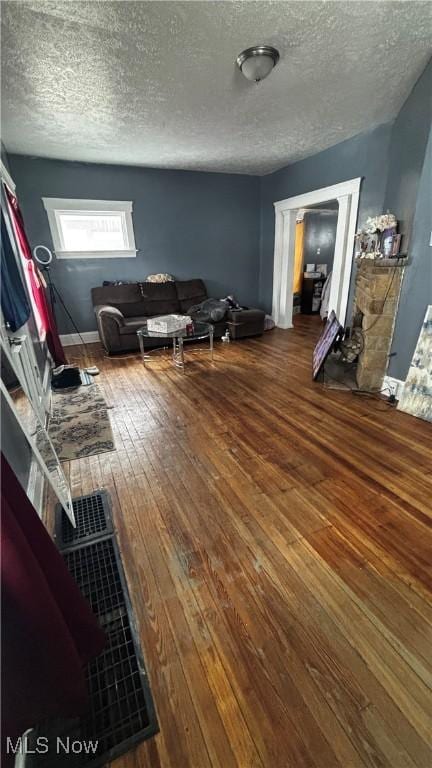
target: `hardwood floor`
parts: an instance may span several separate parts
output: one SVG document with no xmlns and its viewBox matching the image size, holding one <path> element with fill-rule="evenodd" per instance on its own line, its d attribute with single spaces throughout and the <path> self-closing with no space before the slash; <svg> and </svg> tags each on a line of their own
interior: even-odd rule
<svg viewBox="0 0 432 768">
<path fill-rule="evenodd" d="M 113 764 L 116 768 L 307 768 L 432 768 L 432 700 L 431 509 L 432 461 L 430 425 L 396 411 L 381 401 L 327 389 L 311 382 L 310 356 L 318 330 L 316 322 L 300 317 L 294 331 L 272 331 L 261 338 L 217 346 L 213 366 L 204 355 L 187 367 L 185 374 L 173 369 L 165 356 L 144 370 L 138 356 L 117 360 L 105 359 L 97 345 L 90 347 L 102 374 L 98 380 L 113 408 L 110 412 L 117 451 L 65 464 L 74 496 L 102 487 L 109 491 L 161 732 Z M 69 348 L 69 357 L 79 357 L 78 348 Z"/>
</svg>

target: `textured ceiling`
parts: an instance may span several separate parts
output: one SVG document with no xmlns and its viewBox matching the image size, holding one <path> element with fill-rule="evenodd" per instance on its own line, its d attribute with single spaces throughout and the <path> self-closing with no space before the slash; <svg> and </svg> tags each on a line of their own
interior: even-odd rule
<svg viewBox="0 0 432 768">
<path fill-rule="evenodd" d="M 7 151 L 72 160 L 177 168 L 264 174 L 330 146 L 394 117 L 430 57 L 432 6 L 430 2 L 243 2 L 85 2 L 41 2 L 2 2 L 2 135 Z M 268 79 L 257 84 L 246 81 L 233 63 L 239 51 L 259 42 L 277 46 L 282 58 Z"/>
</svg>

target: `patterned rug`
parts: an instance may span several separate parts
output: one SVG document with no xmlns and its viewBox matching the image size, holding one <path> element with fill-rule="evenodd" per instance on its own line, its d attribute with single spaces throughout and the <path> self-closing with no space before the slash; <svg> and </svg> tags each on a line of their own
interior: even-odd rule
<svg viewBox="0 0 432 768">
<path fill-rule="evenodd" d="M 49 425 L 49 434 L 60 461 L 68 461 L 111 451 L 115 448 L 106 402 L 98 385 L 94 384 L 87 387 L 53 393 L 53 412 Z"/>
</svg>

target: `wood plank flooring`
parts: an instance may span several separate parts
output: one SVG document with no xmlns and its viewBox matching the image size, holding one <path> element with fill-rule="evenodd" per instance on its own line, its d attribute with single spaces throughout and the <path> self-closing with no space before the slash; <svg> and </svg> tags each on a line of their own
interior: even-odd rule
<svg viewBox="0 0 432 768">
<path fill-rule="evenodd" d="M 97 344 L 90 348 L 101 373 L 98 381 L 108 398 L 117 451 L 64 464 L 75 496 L 103 487 L 111 493 L 116 524 L 160 726 L 160 734 L 111 765 L 122 768 L 432 768 L 432 644 L 431 427 L 378 401 L 311 383 L 310 354 L 319 329 L 314 319 L 299 318 L 294 331 L 273 331 L 260 338 L 217 346 L 213 365 L 204 355 L 187 366 L 185 374 L 173 369 L 164 355 L 144 370 L 138 356 L 114 360 L 105 358 Z M 69 358 L 79 359 L 79 349 L 69 348 Z"/>
</svg>

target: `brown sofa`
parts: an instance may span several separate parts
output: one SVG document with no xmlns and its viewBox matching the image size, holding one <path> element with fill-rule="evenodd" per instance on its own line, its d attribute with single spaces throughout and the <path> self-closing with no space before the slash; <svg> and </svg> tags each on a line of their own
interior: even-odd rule
<svg viewBox="0 0 432 768">
<path fill-rule="evenodd" d="M 137 331 L 149 317 L 172 313 L 187 314 L 191 307 L 204 301 L 208 296 L 204 283 L 200 278 L 194 280 L 169 282 L 161 284 L 148 282 L 104 286 L 93 288 L 91 292 L 100 338 L 106 351 L 112 354 L 139 349 Z M 258 309 L 243 309 L 239 311 L 230 310 L 222 321 L 214 324 L 215 337 L 220 338 L 228 326 L 232 339 L 263 334 L 265 312 Z M 155 339 L 153 346 L 161 346 L 160 340 Z"/>
</svg>

